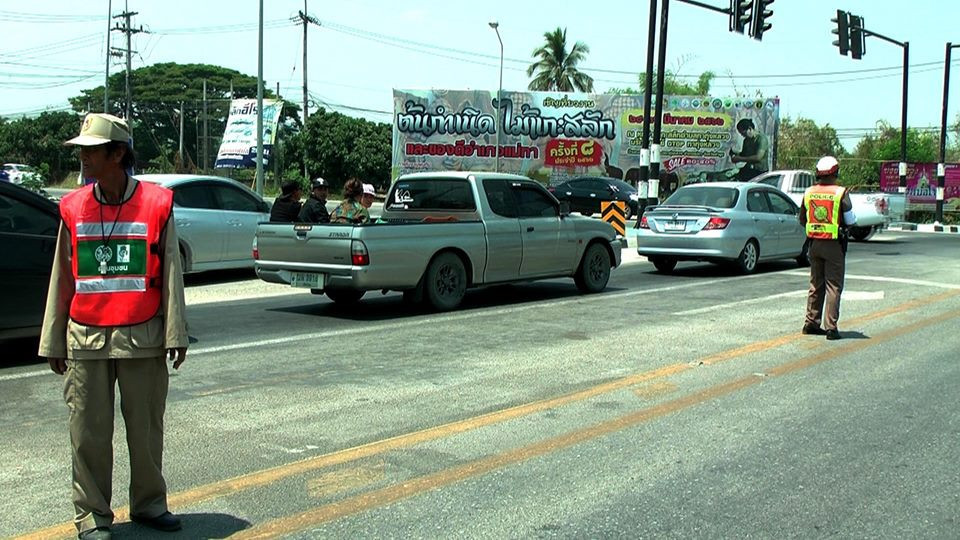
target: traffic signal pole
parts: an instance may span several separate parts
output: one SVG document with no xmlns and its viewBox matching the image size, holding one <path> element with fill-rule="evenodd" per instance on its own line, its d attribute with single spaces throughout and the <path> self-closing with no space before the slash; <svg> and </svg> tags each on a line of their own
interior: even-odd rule
<svg viewBox="0 0 960 540">
<path fill-rule="evenodd" d="M 650 155 L 650 178 L 648 185 L 647 204 L 652 205 L 658 204 L 660 164 L 661 156 L 661 134 L 663 97 L 665 78 L 666 47 L 667 43 L 669 4 L 669 0 L 662 0 L 660 19 L 659 41 L 657 65 L 657 81 L 654 108 L 655 106 L 653 136 Z"/>
<path fill-rule="evenodd" d="M 650 7 L 648 29 L 647 51 L 645 69 L 643 120 L 641 146 L 641 160 L 640 177 L 638 183 L 638 209 L 635 228 L 639 228 L 643 212 L 647 205 L 648 183 L 650 176 L 650 119 L 652 96 L 654 52 L 656 32 L 657 14 L 657 0 L 649 0 Z"/>
<path fill-rule="evenodd" d="M 865 43 L 866 37 L 872 36 L 902 47 L 903 52 L 902 98 L 901 107 L 900 152 L 900 162 L 898 167 L 899 179 L 898 193 L 906 193 L 906 174 L 907 170 L 906 153 L 908 106 L 909 50 L 909 42 L 901 42 L 867 29 L 863 27 L 863 18 L 838 9 L 836 18 L 831 21 L 837 23 L 837 29 L 831 32 L 838 35 L 838 40 L 832 43 L 839 48 L 840 55 L 846 55 L 849 51 L 854 59 L 860 59 L 865 51 Z"/>
<path fill-rule="evenodd" d="M 952 49 L 960 46 L 947 41 L 945 51 L 943 95 L 940 137 L 939 144 L 939 160 L 937 170 L 937 184 L 936 209 L 935 226 L 942 224 L 943 218 L 943 212 L 945 181 L 945 152 L 947 133 L 948 109 L 949 82 L 950 74 L 951 53 Z"/>
</svg>

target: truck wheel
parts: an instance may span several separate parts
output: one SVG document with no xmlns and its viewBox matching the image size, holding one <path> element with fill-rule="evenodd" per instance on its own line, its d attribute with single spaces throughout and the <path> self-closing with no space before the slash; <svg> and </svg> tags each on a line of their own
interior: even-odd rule
<svg viewBox="0 0 960 540">
<path fill-rule="evenodd" d="M 668 274 L 672 272 L 675 268 L 678 262 L 676 259 L 667 257 L 655 257 L 650 259 L 650 260 L 659 273 Z"/>
<path fill-rule="evenodd" d="M 351 289 L 326 289 L 325 292 L 329 299 L 335 303 L 341 305 L 349 305 L 358 302 L 364 295 L 366 291 Z"/>
<path fill-rule="evenodd" d="M 582 293 L 596 293 L 604 290 L 609 280 L 611 269 L 611 261 L 609 255 L 604 247 L 598 243 L 594 243 L 587 247 L 580 264 L 574 276 L 574 280 L 577 287 Z"/>
<path fill-rule="evenodd" d="M 849 232 L 852 239 L 859 242 L 865 241 L 871 237 L 874 231 L 873 227 L 860 227 L 854 226 L 849 229 Z"/>
<path fill-rule="evenodd" d="M 449 311 L 459 306 L 465 294 L 467 286 L 467 277 L 463 262 L 458 256 L 447 251 L 435 257 L 426 271 L 424 285 L 424 295 L 429 305 L 437 311 Z"/>
<path fill-rule="evenodd" d="M 750 274 L 754 272 L 759 258 L 759 249 L 755 240 L 750 239 L 745 245 L 736 261 L 736 265 L 742 274 Z"/>
</svg>

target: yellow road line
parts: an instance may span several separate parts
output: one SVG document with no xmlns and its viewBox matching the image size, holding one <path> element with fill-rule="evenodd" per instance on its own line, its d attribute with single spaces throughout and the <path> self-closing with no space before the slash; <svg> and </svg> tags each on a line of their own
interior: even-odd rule
<svg viewBox="0 0 960 540">
<path fill-rule="evenodd" d="M 696 366 L 696 362 L 671 364 L 649 371 L 630 375 L 573 393 L 517 406 L 349 448 L 195 487 L 168 496 L 168 507 L 176 509 L 270 484 L 289 477 L 450 436 L 515 419 L 633 386 L 647 381 L 659 379 L 682 373 Z M 786 345 L 804 338 L 801 333 L 793 333 L 706 356 L 698 362 L 709 365 Z M 858 324 L 934 303 L 959 295 L 960 290 L 951 290 L 911 301 L 847 321 L 847 325 Z M 69 537 L 76 531 L 72 523 L 63 523 L 17 537 L 22 540 Z M 129 506 L 115 510 L 115 522 L 129 520 Z"/>
<path fill-rule="evenodd" d="M 701 391 L 613 419 L 509 451 L 479 459 L 453 468 L 411 479 L 387 487 L 332 503 L 291 516 L 280 518 L 238 533 L 232 538 L 243 539 L 273 538 L 280 535 L 303 531 L 338 518 L 380 507 L 477 476 L 625 429 L 738 391 L 763 382 L 763 377 L 751 375 L 707 388 Z M 869 340 L 855 341 L 812 356 L 775 367 L 766 373 L 772 376 L 780 376 L 807 368 L 892 339 L 911 332 L 960 316 L 960 309 L 932 317 L 874 336 Z"/>
</svg>

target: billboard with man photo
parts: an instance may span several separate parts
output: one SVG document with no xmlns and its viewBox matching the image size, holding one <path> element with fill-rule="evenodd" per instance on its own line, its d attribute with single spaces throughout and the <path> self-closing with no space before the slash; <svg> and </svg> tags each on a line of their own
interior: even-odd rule
<svg viewBox="0 0 960 540">
<path fill-rule="evenodd" d="M 580 94 L 553 92 L 503 92 L 498 118 L 496 92 L 481 90 L 394 90 L 393 155 L 392 178 L 406 173 L 441 170 L 494 170 L 497 144 L 500 150 L 499 171 L 525 175 L 552 185 L 576 176 L 603 175 L 637 183 L 641 162 L 641 135 L 644 121 L 642 94 Z M 676 174 L 680 185 L 685 183 L 747 178 L 773 168 L 780 100 L 668 96 L 664 98 L 661 159 L 664 172 Z"/>
</svg>

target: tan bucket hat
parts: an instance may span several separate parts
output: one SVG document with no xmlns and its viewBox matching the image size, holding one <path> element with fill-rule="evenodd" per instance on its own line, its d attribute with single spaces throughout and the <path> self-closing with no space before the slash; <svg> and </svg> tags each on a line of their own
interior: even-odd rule
<svg viewBox="0 0 960 540">
<path fill-rule="evenodd" d="M 97 146 L 113 141 L 128 143 L 130 138 L 127 123 L 121 118 L 106 113 L 88 113 L 82 124 L 79 136 L 73 138 L 65 142 L 64 145 Z"/>
</svg>

